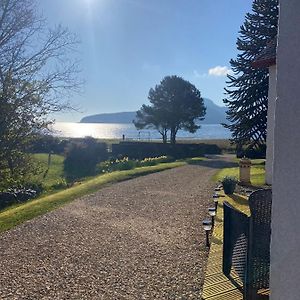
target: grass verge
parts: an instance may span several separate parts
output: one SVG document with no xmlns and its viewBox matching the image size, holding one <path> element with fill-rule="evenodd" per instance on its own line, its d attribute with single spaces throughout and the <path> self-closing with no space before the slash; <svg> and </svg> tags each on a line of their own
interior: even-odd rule
<svg viewBox="0 0 300 300">
<path fill-rule="evenodd" d="M 251 184 L 254 186 L 260 187 L 265 185 L 265 169 L 264 160 L 260 159 L 256 159 L 258 160 L 252 160 L 251 173 L 250 172 L 251 178 Z M 222 180 L 223 177 L 228 176 L 233 176 L 237 178 L 239 177 L 239 167 L 234 167 L 232 168 L 225 168 L 216 173 L 212 178 L 212 180 L 216 182 Z"/>
<path fill-rule="evenodd" d="M 42 174 L 37 175 L 32 178 L 38 181 L 38 182 L 42 182 L 46 189 L 50 189 L 53 185 L 60 181 L 64 180 L 64 173 L 63 166 L 64 156 L 60 155 L 52 154 L 49 169 L 48 169 L 48 154 L 44 153 L 36 153 L 38 154 L 33 154 L 33 156 L 34 160 L 38 162 L 42 170 Z M 43 177 L 44 174 L 47 169 L 49 170 L 48 171 L 45 177 Z"/>
<path fill-rule="evenodd" d="M 165 163 L 154 166 L 137 168 L 132 170 L 124 171 L 118 171 L 98 176 L 92 179 L 85 181 L 78 185 L 54 194 L 36 199 L 26 203 L 8 208 L 0 213 L 0 232 L 5 231 L 19 224 L 51 211 L 68 203 L 77 198 L 94 192 L 107 185 L 137 177 L 185 165 L 185 162 L 173 162 L 171 163 Z"/>
</svg>

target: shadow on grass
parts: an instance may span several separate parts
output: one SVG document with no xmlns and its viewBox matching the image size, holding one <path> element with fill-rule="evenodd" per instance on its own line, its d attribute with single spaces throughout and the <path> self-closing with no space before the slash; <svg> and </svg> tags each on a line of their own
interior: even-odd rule
<svg viewBox="0 0 300 300">
<path fill-rule="evenodd" d="M 252 215 L 251 214 L 249 205 L 248 200 L 248 199 L 242 196 L 235 194 L 231 195 L 227 195 L 227 197 L 226 201 L 236 209 L 240 211 L 248 216 Z"/>
<path fill-rule="evenodd" d="M 229 198 L 237 204 L 240 205 L 244 205 L 248 206 L 248 200 L 241 196 L 234 194 L 230 195 L 228 195 Z"/>
<path fill-rule="evenodd" d="M 271 186 L 264 183 L 265 184 L 252 184 L 245 186 L 247 185 L 242 186 L 245 188 L 252 189 L 254 191 L 260 189 L 267 189 L 269 188 L 270 190 Z"/>
</svg>

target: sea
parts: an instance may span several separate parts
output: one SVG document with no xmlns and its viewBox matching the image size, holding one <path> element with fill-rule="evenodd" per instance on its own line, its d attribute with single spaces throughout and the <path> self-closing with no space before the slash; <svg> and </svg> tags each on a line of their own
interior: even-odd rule
<svg viewBox="0 0 300 300">
<path fill-rule="evenodd" d="M 53 124 L 51 129 L 54 136 L 60 137 L 81 138 L 89 136 L 100 139 L 123 139 L 123 135 L 126 140 L 143 140 L 148 141 L 161 139 L 161 135 L 155 130 L 149 129 L 141 130 L 137 130 L 133 124 L 119 124 L 97 123 L 80 123 L 62 122 L 58 122 Z M 200 129 L 198 129 L 196 133 L 193 134 L 185 131 L 179 130 L 177 134 L 177 139 L 201 140 L 218 139 L 229 139 L 231 135 L 229 130 L 225 128 L 220 124 L 202 124 Z"/>
</svg>

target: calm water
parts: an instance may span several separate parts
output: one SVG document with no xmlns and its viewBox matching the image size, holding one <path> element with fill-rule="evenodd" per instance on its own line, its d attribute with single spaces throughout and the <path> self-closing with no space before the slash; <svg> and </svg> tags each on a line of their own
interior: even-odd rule
<svg viewBox="0 0 300 300">
<path fill-rule="evenodd" d="M 88 123 L 76 123 L 58 122 L 53 125 L 54 135 L 61 137 L 68 137 L 79 138 L 89 136 L 96 138 L 111 139 L 122 139 L 123 133 L 127 139 L 155 140 L 161 138 L 158 132 L 154 130 L 136 130 L 133 124 L 110 124 Z M 226 139 L 230 138 L 230 132 L 221 125 L 217 124 L 211 124 L 207 125 L 201 125 L 201 128 L 194 134 L 189 133 L 184 131 L 179 131 L 177 135 L 178 139 Z"/>
</svg>

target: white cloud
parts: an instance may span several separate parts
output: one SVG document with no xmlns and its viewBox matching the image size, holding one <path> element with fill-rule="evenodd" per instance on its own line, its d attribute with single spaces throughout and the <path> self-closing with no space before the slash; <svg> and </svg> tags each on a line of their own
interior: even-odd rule
<svg viewBox="0 0 300 300">
<path fill-rule="evenodd" d="M 222 76 L 226 76 L 226 75 L 231 73 L 231 70 L 226 66 L 218 66 L 211 68 L 208 70 L 208 74 L 211 76 L 221 77 Z"/>
</svg>

